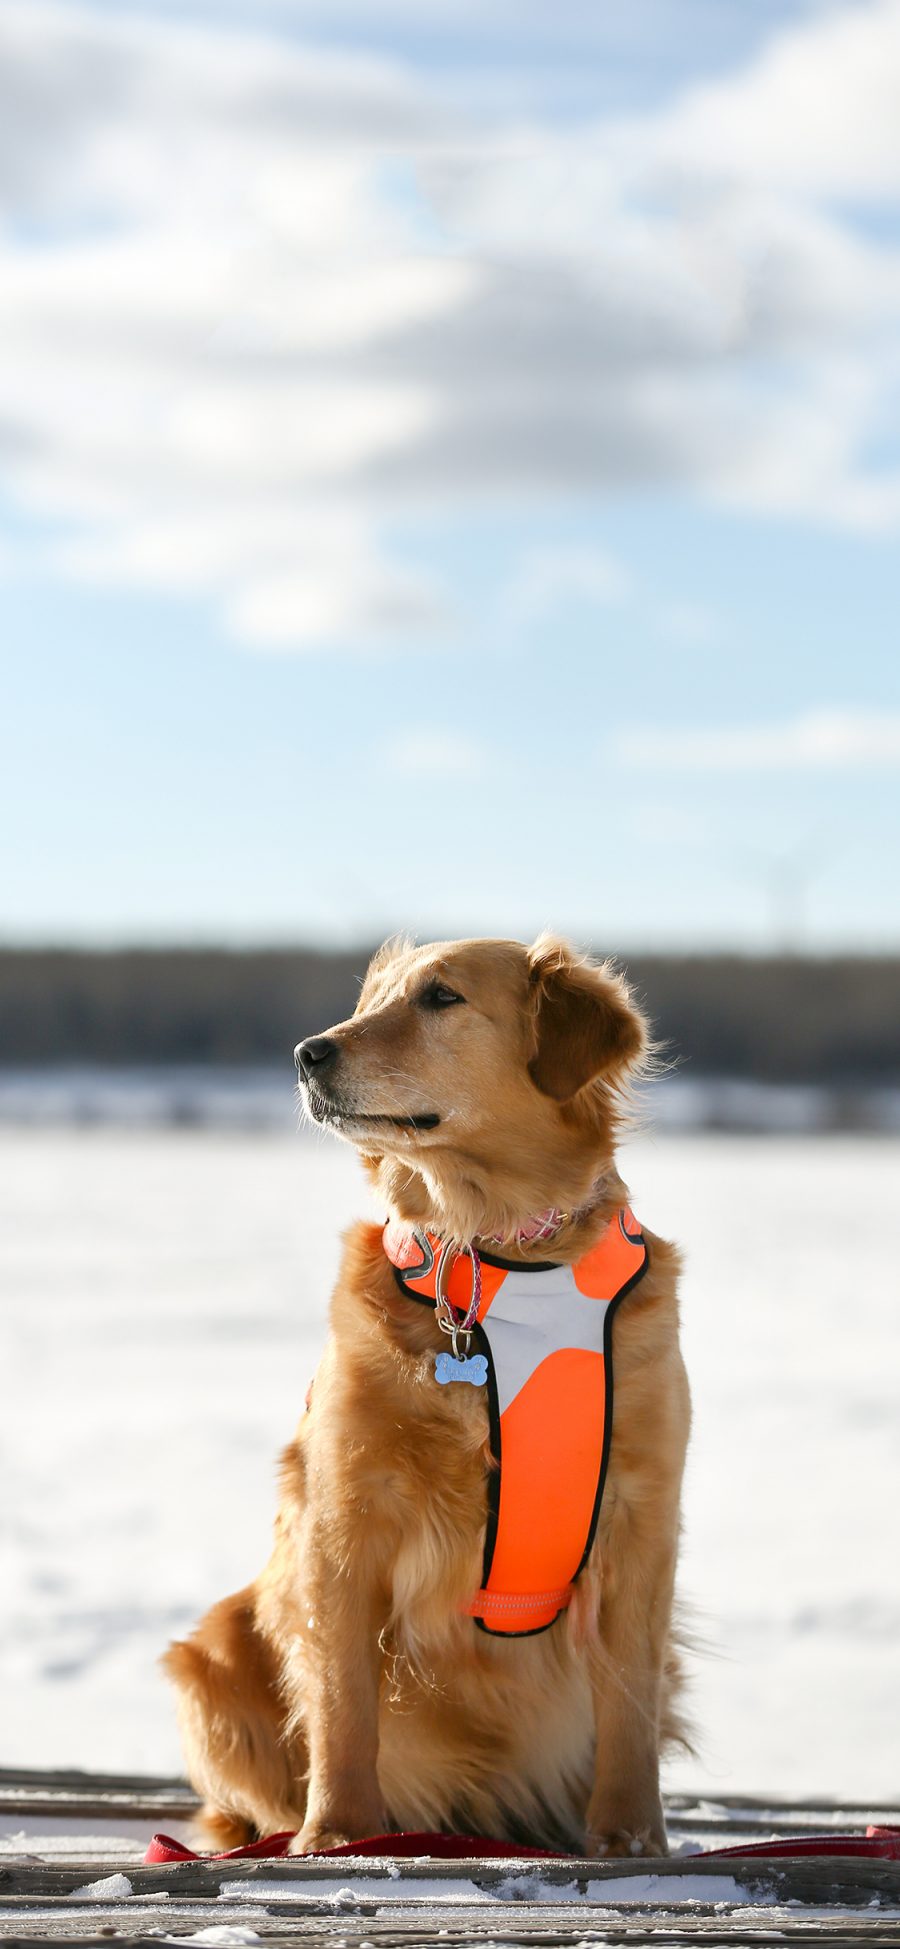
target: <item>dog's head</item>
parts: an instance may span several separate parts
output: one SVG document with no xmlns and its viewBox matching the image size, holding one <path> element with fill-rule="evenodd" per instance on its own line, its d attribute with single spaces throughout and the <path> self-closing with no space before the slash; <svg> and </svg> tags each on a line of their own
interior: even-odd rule
<svg viewBox="0 0 900 1949">
<path fill-rule="evenodd" d="M 555 938 L 542 936 L 532 948 L 506 940 L 472 940 L 417 947 L 403 941 L 386 943 L 370 964 L 353 1018 L 299 1044 L 296 1053 L 302 1103 L 313 1121 L 331 1127 L 359 1150 L 393 1209 L 406 1219 L 431 1219 L 461 1239 L 495 1231 L 509 1237 L 530 1214 L 552 1204 L 575 1210 L 611 1158 L 617 1094 L 647 1048 L 645 1025 L 621 976 L 584 958 Z"/>
</svg>

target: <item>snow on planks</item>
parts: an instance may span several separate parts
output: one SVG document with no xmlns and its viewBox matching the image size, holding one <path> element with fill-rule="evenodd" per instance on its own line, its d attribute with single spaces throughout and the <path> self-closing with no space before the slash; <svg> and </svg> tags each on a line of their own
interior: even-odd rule
<svg viewBox="0 0 900 1949">
<path fill-rule="evenodd" d="M 819 1942 L 840 1949 L 858 1944 L 900 1944 L 900 1863 L 849 1858 L 691 1861 L 678 1848 L 734 1845 L 790 1833 L 865 1831 L 866 1824 L 900 1824 L 898 1810 L 818 1803 L 797 1806 L 752 1798 L 710 1801 L 674 1796 L 668 1804 L 672 1858 L 658 1862 L 476 1860 L 395 1862 L 374 1857 L 141 1865 L 141 1858 L 154 1827 L 186 1829 L 197 1803 L 182 1782 L 105 1775 L 0 1772 L 0 1932 L 4 1943 L 153 1944 L 178 1939 L 236 1949 L 246 1943 L 314 1943 L 390 1949 L 525 1945 L 655 1945 Z"/>
</svg>

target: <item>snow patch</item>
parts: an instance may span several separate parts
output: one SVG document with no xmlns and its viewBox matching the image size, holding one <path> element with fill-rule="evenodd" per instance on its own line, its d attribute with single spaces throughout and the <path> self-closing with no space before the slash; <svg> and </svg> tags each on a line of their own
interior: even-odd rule
<svg viewBox="0 0 900 1949">
<path fill-rule="evenodd" d="M 755 1887 L 752 1893 L 730 1876 L 700 1875 L 649 1875 L 624 1877 L 588 1881 L 587 1900 L 594 1904 L 603 1905 L 627 1903 L 708 1904 L 722 1903 L 758 1906 L 773 1906 L 778 1899 L 772 1891 L 761 1893 Z"/>
<path fill-rule="evenodd" d="M 497 1899 L 494 1892 L 481 1889 L 470 1880 L 402 1877 L 396 1891 L 387 1877 L 360 1876 L 350 1885 L 336 1885 L 332 1879 L 320 1878 L 274 1879 L 255 1879 L 250 1887 L 244 1880 L 220 1883 L 219 1900 L 246 1904 L 249 1899 L 260 1903 L 283 1902 L 324 1904 L 338 1908 L 356 1908 L 363 1902 L 425 1902 L 434 1905 L 452 1903 L 484 1903 Z"/>
<path fill-rule="evenodd" d="M 492 1888 L 482 1887 L 467 1878 L 417 1877 L 403 1873 L 396 1888 L 383 1876 L 356 1876 L 351 1884 L 338 1884 L 327 1878 L 254 1880 L 251 1894 L 245 1881 L 221 1882 L 219 1900 L 235 1903 L 290 1901 L 349 1909 L 373 1901 L 379 1904 L 378 1913 L 394 1913 L 394 1904 L 411 1902 L 433 1906 L 521 1902 L 535 1904 L 586 1904 L 609 1907 L 625 1904 L 716 1904 L 772 1906 L 778 1898 L 771 1892 L 750 1891 L 729 1875 L 634 1875 L 589 1880 L 584 1894 L 575 1880 L 557 1883 L 528 1872 L 505 1877 Z"/>
<path fill-rule="evenodd" d="M 133 1896 L 133 1888 L 131 1882 L 124 1874 L 115 1873 L 71 1891 L 66 1898 L 71 1901 L 80 1900 L 98 1902 L 123 1900 Z"/>
<path fill-rule="evenodd" d="M 256 1931 L 246 1926 L 221 1924 L 208 1926 L 184 1935 L 177 1936 L 173 1935 L 168 1936 L 163 1939 L 171 1943 L 184 1942 L 193 1942 L 214 1945 L 216 1949 L 250 1949 L 250 1946 L 260 1943 L 262 1939 Z"/>
<path fill-rule="evenodd" d="M 545 1882 L 539 1874 L 522 1873 L 506 1877 L 498 1884 L 494 1893 L 497 1899 L 507 1902 L 526 1902 L 533 1903 L 578 1900 L 579 1895 L 576 1883 L 557 1883 Z"/>
</svg>

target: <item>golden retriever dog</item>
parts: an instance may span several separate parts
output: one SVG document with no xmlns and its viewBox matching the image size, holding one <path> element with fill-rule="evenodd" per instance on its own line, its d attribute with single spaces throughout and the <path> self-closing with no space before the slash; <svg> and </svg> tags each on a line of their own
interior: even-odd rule
<svg viewBox="0 0 900 1949">
<path fill-rule="evenodd" d="M 676 1249 L 632 1221 L 613 1152 L 628 1084 L 647 1053 L 646 1027 L 622 977 L 545 935 L 532 946 L 481 938 L 422 947 L 391 941 L 372 960 L 352 1018 L 297 1047 L 300 1093 L 309 1117 L 357 1147 L 391 1225 L 356 1224 L 348 1233 L 331 1309 L 331 1331 L 297 1435 L 284 1454 L 272 1556 L 256 1583 L 215 1605 L 189 1640 L 171 1645 L 164 1662 L 176 1685 L 189 1776 L 204 1800 L 207 1831 L 223 1847 L 277 1830 L 298 1829 L 293 1852 L 313 1851 L 392 1829 L 458 1831 L 604 1856 L 667 1851 L 659 1782 L 659 1752 L 682 1736 L 672 1610 L 690 1399 L 678 1341 Z M 477 1276 L 528 1294 L 568 1279 L 577 1310 L 604 1240 L 642 1265 L 616 1297 L 614 1379 L 592 1525 L 565 1592 L 541 1590 L 540 1602 L 560 1605 L 546 1629 L 491 1628 L 490 1602 L 477 1614 L 499 1460 L 485 1356 L 473 1359 L 462 1316 Z M 552 1551 L 585 1487 L 552 1478 L 579 1415 L 598 1427 L 603 1405 L 564 1353 L 556 1423 L 520 1425 L 508 1466 L 518 1470 L 509 1517 L 527 1557 L 532 1489 L 536 1547 Z M 388 1235 L 451 1267 L 450 1287 L 426 1302 L 406 1285 L 407 1247 L 388 1256 Z M 474 1384 L 438 1385 L 442 1352 L 451 1378 Z M 503 1602 L 534 1608 L 537 1597 Z"/>
</svg>

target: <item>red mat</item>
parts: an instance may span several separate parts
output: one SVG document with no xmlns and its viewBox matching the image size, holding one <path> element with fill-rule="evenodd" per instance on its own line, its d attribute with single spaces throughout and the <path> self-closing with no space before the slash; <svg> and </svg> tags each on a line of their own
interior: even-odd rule
<svg viewBox="0 0 900 1949">
<path fill-rule="evenodd" d="M 324 1850 L 316 1858 L 364 1855 L 415 1858 L 458 1859 L 492 1857 L 535 1859 L 559 1859 L 552 1851 L 516 1846 L 504 1840 L 424 1832 L 391 1833 L 370 1837 Z M 210 1855 L 199 1854 L 165 1834 L 155 1834 L 144 1857 L 145 1864 L 185 1861 L 212 1861 L 251 1858 L 284 1858 L 295 1835 L 291 1832 L 276 1834 L 239 1848 Z"/>
<path fill-rule="evenodd" d="M 517 1859 L 578 1859 L 541 1849 L 519 1847 L 494 1838 L 413 1832 L 382 1834 L 323 1850 L 320 1858 L 369 1855 L 396 1858 L 460 1859 L 494 1857 Z M 704 1860 L 708 1859 L 849 1856 L 900 1861 L 900 1827 L 869 1827 L 864 1834 L 828 1834 L 777 1839 L 704 1851 L 676 1859 Z M 222 1853 L 202 1855 L 163 1833 L 154 1835 L 144 1856 L 145 1865 L 183 1862 L 284 1858 L 295 1835 L 286 1831 Z"/>
</svg>

